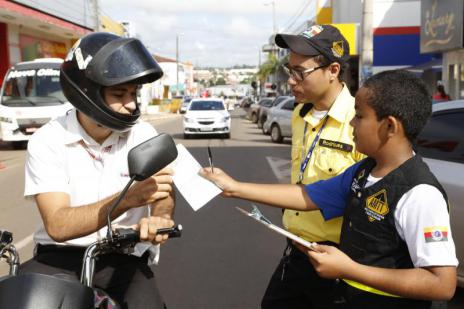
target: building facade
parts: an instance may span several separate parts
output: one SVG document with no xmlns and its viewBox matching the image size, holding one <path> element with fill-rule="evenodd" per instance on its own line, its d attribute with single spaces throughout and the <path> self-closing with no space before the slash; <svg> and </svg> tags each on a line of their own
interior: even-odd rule
<svg viewBox="0 0 464 309">
<path fill-rule="evenodd" d="M 96 1 L 80 0 L 72 0 L 64 1 L 54 0 L 40 1 L 24 0 L 12 1 L 0 0 L 0 82 L 4 81 L 3 77 L 9 67 L 15 63 L 43 57 L 49 57 L 64 58 L 68 50 L 79 37 L 98 29 L 98 10 Z"/>
<path fill-rule="evenodd" d="M 463 36 L 464 32 L 463 18 L 464 10 L 464 0 L 449 0 L 445 1 L 429 0 L 423 0 L 421 10 L 421 52 L 425 54 L 436 53 L 443 53 L 443 59 L 442 64 L 443 72 L 441 80 L 452 99 L 464 99 L 464 40 Z"/>
</svg>

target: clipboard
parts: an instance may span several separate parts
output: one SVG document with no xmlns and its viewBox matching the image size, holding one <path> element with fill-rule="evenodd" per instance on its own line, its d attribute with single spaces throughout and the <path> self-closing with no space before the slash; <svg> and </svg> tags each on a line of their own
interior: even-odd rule
<svg viewBox="0 0 464 309">
<path fill-rule="evenodd" d="M 252 211 L 248 212 L 243 209 L 239 207 L 236 207 L 237 210 L 249 217 L 250 217 L 278 233 L 293 240 L 294 241 L 306 247 L 311 250 L 315 250 L 315 244 L 307 241 L 302 238 L 295 235 L 273 224 L 270 220 L 263 216 L 259 209 L 254 205 L 252 205 Z"/>
</svg>

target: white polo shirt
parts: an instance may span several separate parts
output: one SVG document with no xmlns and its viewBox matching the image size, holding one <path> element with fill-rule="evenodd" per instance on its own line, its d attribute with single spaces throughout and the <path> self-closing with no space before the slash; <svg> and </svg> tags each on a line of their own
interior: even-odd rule
<svg viewBox="0 0 464 309">
<path fill-rule="evenodd" d="M 76 110 L 72 109 L 67 114 L 52 121 L 40 128 L 31 138 L 28 145 L 25 173 L 25 196 L 33 196 L 40 193 L 51 192 L 63 192 L 69 194 L 72 208 L 96 202 L 121 191 L 129 180 L 127 157 L 129 150 L 157 134 L 156 130 L 149 124 L 144 122 L 138 122 L 129 132 L 121 133 L 112 133 L 101 145 L 96 142 L 86 133 L 77 120 Z M 112 222 L 121 226 L 137 224 L 142 217 L 146 217 L 149 213 L 149 206 L 133 208 L 120 216 Z M 106 226 L 98 231 L 89 235 L 61 243 L 62 244 L 78 246 L 86 246 L 106 236 Z M 49 237 L 42 223 L 34 235 L 34 242 L 42 244 L 57 244 Z"/>
</svg>

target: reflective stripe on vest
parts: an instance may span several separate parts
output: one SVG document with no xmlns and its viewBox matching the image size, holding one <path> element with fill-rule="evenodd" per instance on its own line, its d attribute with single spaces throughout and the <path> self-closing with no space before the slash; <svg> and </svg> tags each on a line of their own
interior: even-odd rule
<svg viewBox="0 0 464 309">
<path fill-rule="evenodd" d="M 391 297 L 401 298 L 401 296 L 396 295 L 381 291 L 363 284 L 353 281 L 347 279 L 343 279 L 344 282 L 357 289 L 367 292 L 379 295 Z"/>
</svg>

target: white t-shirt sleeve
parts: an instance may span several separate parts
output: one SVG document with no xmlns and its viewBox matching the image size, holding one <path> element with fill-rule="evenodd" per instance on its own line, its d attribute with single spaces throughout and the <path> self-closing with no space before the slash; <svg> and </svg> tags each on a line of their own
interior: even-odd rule
<svg viewBox="0 0 464 309">
<path fill-rule="evenodd" d="M 29 196 L 46 192 L 62 192 L 69 193 L 68 178 L 66 164 L 62 153 L 64 149 L 58 145 L 44 139 L 42 135 L 31 138 L 30 142 L 29 140 L 25 166 L 25 190 L 24 195 Z"/>
<path fill-rule="evenodd" d="M 422 184 L 411 189 L 402 196 L 397 205 L 395 212 L 395 225 L 400 236 L 407 244 L 410 256 L 415 267 L 440 266 L 457 266 L 458 262 L 456 255 L 455 248 L 450 227 L 450 220 L 446 202 L 442 194 L 436 187 L 430 185 Z"/>
</svg>

